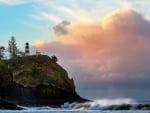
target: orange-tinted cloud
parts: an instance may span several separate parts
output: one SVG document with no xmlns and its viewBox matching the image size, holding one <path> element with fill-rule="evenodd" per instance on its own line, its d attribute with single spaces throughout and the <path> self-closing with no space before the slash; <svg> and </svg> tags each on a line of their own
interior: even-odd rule
<svg viewBox="0 0 150 113">
<path fill-rule="evenodd" d="M 137 98 L 139 96 L 132 94 L 137 91 L 140 95 L 144 96 L 145 94 L 149 95 L 150 93 L 149 91 L 146 92 L 149 88 L 150 83 L 148 82 L 150 79 L 149 75 L 150 73 L 149 66 L 150 68 L 150 21 L 146 20 L 144 16 L 130 9 L 121 10 L 116 11 L 104 18 L 104 19 L 101 23 L 89 24 L 84 24 L 80 23 L 72 24 L 68 27 L 68 31 L 67 34 L 61 35 L 55 37 L 56 41 L 55 43 L 48 43 L 42 46 L 40 49 L 47 54 L 48 51 L 57 55 L 60 59 L 60 63 L 65 66 L 71 75 L 75 78 L 77 86 L 80 86 L 79 90 L 85 88 L 94 91 L 94 89 L 101 92 L 100 96 L 103 96 L 103 91 L 113 93 L 104 95 L 112 95 L 116 96 L 114 91 L 116 91 L 118 96 L 122 96 L 127 97 L 129 96 Z M 142 89 L 147 93 L 141 93 Z"/>
<path fill-rule="evenodd" d="M 45 44 L 45 42 L 40 40 L 38 40 L 34 42 L 33 45 L 34 46 L 38 48 L 43 47 Z"/>
</svg>

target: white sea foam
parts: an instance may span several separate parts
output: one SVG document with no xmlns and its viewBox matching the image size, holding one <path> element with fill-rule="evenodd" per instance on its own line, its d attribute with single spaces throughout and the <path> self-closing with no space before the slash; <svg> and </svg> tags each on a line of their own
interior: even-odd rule
<svg viewBox="0 0 150 113">
<path fill-rule="evenodd" d="M 61 108 L 69 109 L 73 109 L 86 110 L 102 110 L 104 108 L 108 106 L 115 105 L 131 104 L 136 104 L 136 103 L 133 99 L 127 98 L 124 99 L 120 98 L 118 99 L 104 99 L 96 100 L 91 102 L 81 103 L 74 103 L 70 104 L 67 102 L 62 105 L 61 104 Z"/>
<path fill-rule="evenodd" d="M 133 99 L 127 98 L 120 98 L 116 99 L 106 99 L 96 100 L 93 102 L 91 103 L 95 105 L 96 104 L 97 105 L 98 104 L 102 106 L 106 106 L 115 105 L 130 104 L 132 104 L 136 103 Z"/>
</svg>

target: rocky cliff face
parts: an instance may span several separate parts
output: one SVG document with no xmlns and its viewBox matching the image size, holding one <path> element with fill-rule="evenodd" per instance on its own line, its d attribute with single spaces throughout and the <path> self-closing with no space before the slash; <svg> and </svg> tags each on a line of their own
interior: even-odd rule
<svg viewBox="0 0 150 113">
<path fill-rule="evenodd" d="M 15 59 L 11 59 L 6 61 L 0 61 L 0 93 L 1 99 L 7 101 L 12 102 L 16 104 L 27 105 L 31 106 L 36 105 L 45 105 L 58 106 L 62 104 L 67 101 L 70 102 L 82 102 L 86 100 L 84 99 L 83 99 L 76 93 L 73 79 L 69 79 L 67 72 L 60 66 L 56 63 L 49 57 L 45 55 L 38 55 L 33 56 L 29 56 L 21 57 Z"/>
</svg>

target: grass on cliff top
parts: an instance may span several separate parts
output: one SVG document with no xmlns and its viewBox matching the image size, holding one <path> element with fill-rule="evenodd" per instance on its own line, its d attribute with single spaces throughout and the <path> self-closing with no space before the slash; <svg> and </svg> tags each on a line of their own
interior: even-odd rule
<svg viewBox="0 0 150 113">
<path fill-rule="evenodd" d="M 69 78 L 67 72 L 61 66 L 54 62 L 53 61 L 49 56 L 45 55 L 31 55 L 33 56 L 29 56 L 19 57 L 15 59 L 11 59 L 7 61 L 7 62 L 13 73 L 14 80 L 18 83 L 19 83 L 25 86 L 36 86 L 42 84 L 50 84 L 54 85 L 58 87 L 61 87 L 65 89 L 70 89 L 74 90 L 75 88 L 73 80 Z"/>
</svg>

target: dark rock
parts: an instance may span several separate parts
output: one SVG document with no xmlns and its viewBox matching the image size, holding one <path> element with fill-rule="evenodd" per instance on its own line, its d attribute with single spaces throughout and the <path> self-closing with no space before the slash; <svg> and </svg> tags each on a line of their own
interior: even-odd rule
<svg viewBox="0 0 150 113">
<path fill-rule="evenodd" d="M 150 110 L 150 104 L 140 104 L 136 106 L 135 109 L 140 110 Z"/>
<path fill-rule="evenodd" d="M 150 110 L 150 104 L 138 104 L 136 105 L 127 104 L 123 105 L 113 105 L 105 107 L 103 110 Z"/>
<path fill-rule="evenodd" d="M 64 103 L 67 102 L 84 102 L 88 100 L 82 98 L 78 95 L 77 95 L 75 91 L 74 93 L 61 89 L 62 88 L 57 88 L 53 86 L 47 85 L 40 85 L 36 87 L 35 90 L 35 94 L 37 98 L 38 103 L 45 104 L 45 105 L 58 106 L 58 107 Z"/>
<path fill-rule="evenodd" d="M 5 61 L 4 62 L 0 61 L 0 94 L 1 100 L 6 101 L 6 105 L 8 101 L 17 105 L 34 106 L 38 106 L 49 105 L 54 107 L 58 107 L 62 104 L 66 102 L 84 102 L 88 100 L 82 98 L 76 93 L 73 79 L 69 79 L 67 72 L 60 66 L 56 63 L 53 63 L 51 58 L 47 56 L 43 55 L 37 55 L 39 56 L 34 55 L 36 56 L 29 56 L 21 57 L 16 59 L 12 59 Z"/>
<path fill-rule="evenodd" d="M 21 110 L 23 108 L 21 108 L 16 105 L 12 103 L 1 101 L 0 102 L 0 109 L 7 110 Z"/>
<path fill-rule="evenodd" d="M 124 104 L 126 105 L 112 105 L 104 108 L 104 110 L 129 110 L 133 107 L 129 104 Z"/>
</svg>

